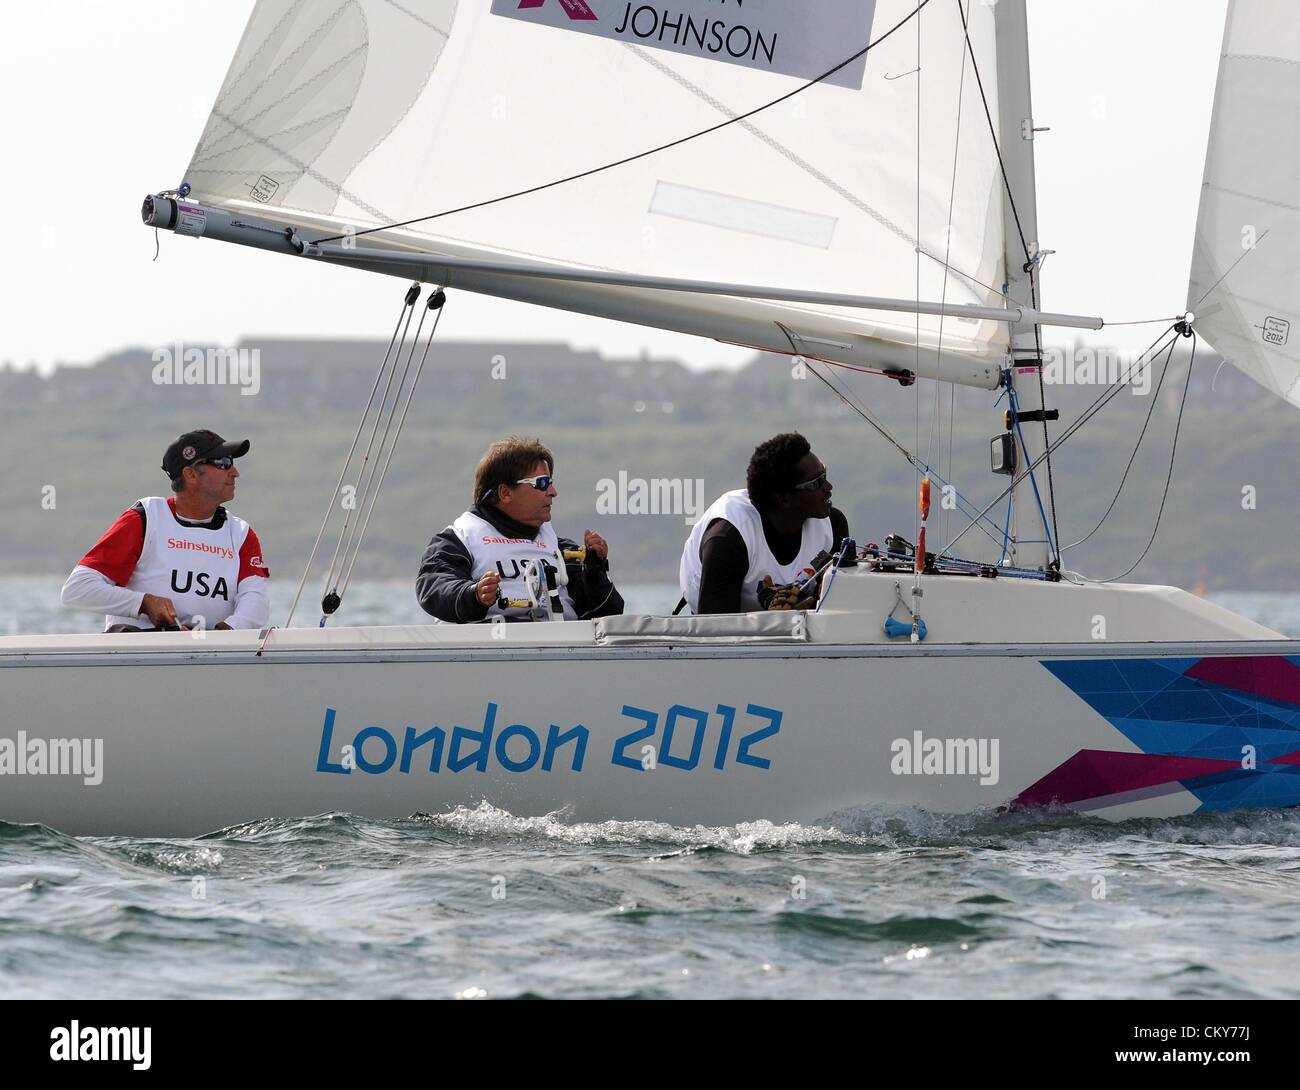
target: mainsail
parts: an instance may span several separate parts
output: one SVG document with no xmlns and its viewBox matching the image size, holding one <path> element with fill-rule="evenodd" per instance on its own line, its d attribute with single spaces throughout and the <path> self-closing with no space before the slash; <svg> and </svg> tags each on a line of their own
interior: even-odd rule
<svg viewBox="0 0 1300 1090">
<path fill-rule="evenodd" d="M 231 213 L 297 226 L 315 240 L 383 228 L 360 242 L 455 257 L 863 295 L 1003 306 L 1004 258 L 1002 182 L 981 96 L 966 49 L 963 6 L 991 117 L 998 117 L 994 7 L 982 2 L 917 4 L 916 0 L 743 0 L 667 0 L 652 6 L 609 0 L 258 0 L 186 174 L 193 201 Z M 927 347 L 986 361 L 993 385 L 1007 344 L 1006 323 L 963 316 L 915 316 L 820 305 L 731 300 L 795 331 L 827 331 Z M 865 59 L 745 120 L 636 159 L 789 94 L 879 39 Z M 602 313 L 592 301 L 603 287 L 550 295 L 551 305 Z M 653 289 L 627 289 L 616 315 L 634 317 L 638 290 L 655 325 Z M 702 303 L 692 312 L 689 333 L 710 329 Z M 626 158 L 627 163 L 553 186 L 546 185 Z M 497 276 L 495 294 L 511 295 L 509 277 Z M 520 196 L 430 219 L 512 193 Z"/>
<path fill-rule="evenodd" d="M 1277 395 L 1300 407 L 1300 304 L 1300 130 L 1300 24 L 1295 21 L 1294 5 L 1286 0 L 1251 0 L 1229 6 L 1206 162 L 1189 288 L 1188 309 L 1195 313 L 1196 326 L 1223 357 Z"/>
</svg>

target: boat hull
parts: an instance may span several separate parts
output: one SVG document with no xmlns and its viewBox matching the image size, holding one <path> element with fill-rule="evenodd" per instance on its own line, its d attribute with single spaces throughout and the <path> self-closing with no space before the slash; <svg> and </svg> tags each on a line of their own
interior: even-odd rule
<svg viewBox="0 0 1300 1090">
<path fill-rule="evenodd" d="M 0 820 L 43 823 L 72 834 L 191 836 L 250 820 L 336 811 L 391 818 L 487 802 L 519 815 L 562 811 L 574 821 L 651 819 L 681 825 L 722 825 L 754 820 L 813 823 L 866 806 L 911 806 L 952 814 L 1014 806 L 1062 805 L 1113 819 L 1300 803 L 1300 660 L 1283 641 L 1179 645 L 857 646 L 739 644 L 730 646 L 308 647 L 259 656 L 249 649 L 250 634 L 217 634 L 200 650 L 177 633 L 173 650 L 0 654 L 4 712 L 0 733 Z"/>
</svg>

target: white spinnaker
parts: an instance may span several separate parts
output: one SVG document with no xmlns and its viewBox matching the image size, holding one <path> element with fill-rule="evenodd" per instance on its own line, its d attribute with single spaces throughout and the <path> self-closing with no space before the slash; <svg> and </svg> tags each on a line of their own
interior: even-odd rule
<svg viewBox="0 0 1300 1090">
<path fill-rule="evenodd" d="M 802 85 L 801 79 L 495 16 L 476 0 L 259 0 L 185 177 L 194 199 L 230 210 L 323 227 L 314 237 L 408 220 L 523 190 L 665 144 L 766 103 Z M 916 292 L 918 157 L 917 83 L 920 79 L 920 298 L 998 306 L 1003 278 L 1002 183 L 955 3 L 935 2 L 869 53 L 862 90 L 820 84 L 747 121 L 625 165 L 523 197 L 369 236 L 366 244 L 390 242 L 438 253 L 539 262 L 677 277 L 908 298 Z M 918 323 L 910 314 L 774 306 L 774 311 L 832 316 L 848 330 L 912 344 Z M 993 117 L 998 117 L 993 7 L 975 1 L 968 12 L 972 39 Z M 1004 323 L 943 318 L 944 349 L 997 352 L 1007 343 Z M 871 35 L 873 41 L 914 11 L 914 0 L 878 0 Z M 829 70 L 867 43 L 847 40 L 824 63 Z M 922 344 L 937 344 L 940 318 L 921 318 Z M 819 0 L 816 13 L 862 0 Z M 948 227 L 956 148 L 956 198 Z"/>
<path fill-rule="evenodd" d="M 1229 6 L 1196 233 L 1188 302 L 1198 329 L 1226 359 L 1275 394 L 1300 406 L 1300 242 L 1300 32 L 1290 0 L 1250 0 Z"/>
</svg>

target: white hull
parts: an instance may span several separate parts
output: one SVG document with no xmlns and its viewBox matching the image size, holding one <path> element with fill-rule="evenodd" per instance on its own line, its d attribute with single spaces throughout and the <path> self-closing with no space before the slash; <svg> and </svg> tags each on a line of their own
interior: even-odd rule
<svg viewBox="0 0 1300 1090">
<path fill-rule="evenodd" d="M 0 639 L 0 681 L 4 694 L 0 765 L 0 820 L 43 823 L 73 834 L 195 835 L 251 819 L 335 811 L 392 817 L 488 802 L 520 815 L 565 810 L 576 820 L 644 819 L 716 825 L 758 819 L 811 823 L 862 805 L 909 805 L 948 813 L 1053 801 L 1112 818 L 1300 802 L 1300 658 L 1289 640 L 1248 638 L 1250 623 L 1164 588 L 1124 588 L 1183 612 L 1180 628 L 1220 624 L 1226 634 L 1193 642 L 895 643 L 840 638 L 880 624 L 893 593 L 894 577 L 844 573 L 830 600 L 846 607 L 815 616 L 769 614 L 723 619 L 634 618 L 541 625 L 481 626 L 276 631 L 260 657 L 254 632 Z M 1014 586 L 1001 580 L 927 579 L 931 634 L 964 623 L 997 630 L 994 602 L 1007 614 L 1051 604 L 1061 625 L 1078 603 L 1125 615 L 1114 588 Z M 32 756 L 53 739 L 102 739 L 102 783 L 85 774 L 51 774 L 34 772 Z"/>
</svg>

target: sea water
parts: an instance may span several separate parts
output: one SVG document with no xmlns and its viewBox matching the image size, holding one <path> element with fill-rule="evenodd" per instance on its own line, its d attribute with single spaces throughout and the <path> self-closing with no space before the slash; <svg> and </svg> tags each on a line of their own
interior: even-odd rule
<svg viewBox="0 0 1300 1090">
<path fill-rule="evenodd" d="M 1257 812 L 1112 823 L 1063 813 L 946 817 L 903 808 L 867 808 L 831 815 L 827 826 L 748 824 L 685 828 L 655 821 L 575 823 L 563 814 L 515 814 L 486 805 L 388 820 L 333 814 L 251 822 L 193 839 L 77 838 L 39 826 L 0 823 L 0 996 L 7 997 L 948 997 L 1300 997 L 1300 812 Z M 57 606 L 58 579 L 0 578 L 0 631 L 85 631 L 94 624 Z M 409 623 L 422 619 L 407 582 L 355 584 L 344 609 L 353 623 Z M 1291 635 L 1300 635 L 1298 595 L 1221 595 L 1216 600 Z M 629 588 L 631 609 L 672 608 L 673 587 Z"/>
</svg>

